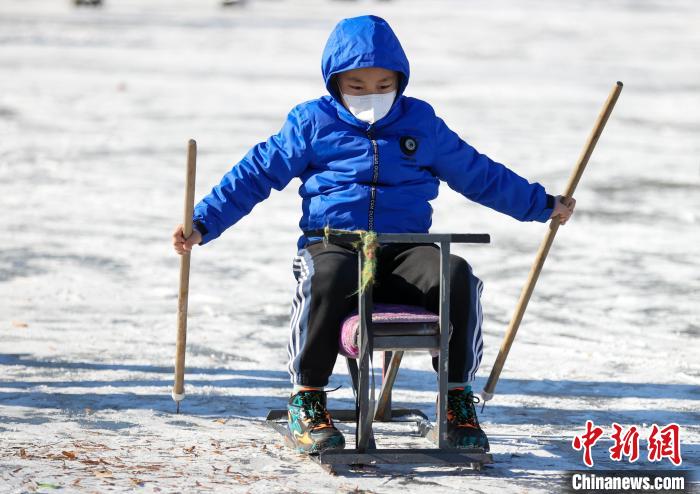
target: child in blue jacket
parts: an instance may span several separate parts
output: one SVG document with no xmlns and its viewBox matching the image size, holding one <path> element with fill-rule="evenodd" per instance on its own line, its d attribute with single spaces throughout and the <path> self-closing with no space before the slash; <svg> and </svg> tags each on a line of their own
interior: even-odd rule
<svg viewBox="0 0 700 494">
<path fill-rule="evenodd" d="M 576 201 L 555 199 L 536 183 L 530 183 L 501 164 L 478 152 L 447 127 L 428 103 L 403 95 L 409 79 L 409 63 L 397 38 L 386 21 L 373 15 L 342 20 L 330 35 L 322 56 L 322 72 L 329 95 L 293 107 L 279 133 L 253 147 L 194 208 L 194 233 L 186 240 L 179 225 L 172 236 L 175 249 L 180 254 L 213 240 L 270 195 L 271 189 L 282 190 L 295 176 L 301 179 L 302 216 L 299 225 L 303 232 L 324 228 L 399 233 L 425 233 L 430 229 L 432 209 L 428 202 L 437 197 L 440 179 L 467 198 L 523 221 L 546 221 L 556 215 L 564 224 L 572 213 Z M 345 447 L 343 434 L 335 428 L 327 410 L 325 392 L 338 352 L 338 333 L 342 320 L 356 307 L 357 263 L 354 246 L 340 243 L 324 244 L 320 239 L 301 236 L 293 266 L 298 285 L 292 307 L 288 370 L 294 387 L 288 404 L 290 430 L 300 451 L 315 452 L 325 449 Z M 451 256 L 451 321 L 453 328 L 449 351 L 448 438 L 453 447 L 488 447 L 488 440 L 477 420 L 471 385 L 480 363 L 483 349 L 481 330 L 481 283 L 465 260 Z M 389 244 L 380 246 L 374 301 L 420 305 L 437 313 L 439 277 L 439 251 L 434 244 Z"/>
</svg>

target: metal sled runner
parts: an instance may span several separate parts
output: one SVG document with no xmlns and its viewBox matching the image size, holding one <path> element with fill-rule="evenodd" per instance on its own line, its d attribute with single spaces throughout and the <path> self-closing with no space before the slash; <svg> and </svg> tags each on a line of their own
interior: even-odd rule
<svg viewBox="0 0 700 494">
<path fill-rule="evenodd" d="M 327 450 L 314 456 L 323 465 L 423 464 L 436 465 L 457 465 L 478 469 L 485 464 L 492 463 L 492 456 L 481 449 L 447 448 L 447 398 L 450 321 L 449 309 L 450 293 L 450 243 L 490 243 L 489 234 L 379 234 L 376 238 L 378 244 L 393 243 L 438 243 L 440 247 L 440 263 L 439 314 L 432 314 L 419 307 L 373 305 L 371 284 L 358 292 L 358 311 L 354 326 L 345 323 L 341 329 L 341 353 L 346 356 L 356 401 L 356 410 L 328 410 L 335 421 L 356 421 L 355 449 Z M 406 350 L 429 350 L 437 354 L 439 360 L 437 419 L 435 427 L 424 413 L 414 409 L 392 409 L 391 394 L 403 354 Z M 417 449 L 411 448 L 377 448 L 372 426 L 373 422 L 405 422 L 415 424 L 420 435 L 432 441 L 438 447 Z M 375 406 L 374 399 L 375 392 L 370 365 L 373 350 L 384 351 L 382 384 Z M 269 411 L 266 421 L 276 430 L 288 438 L 287 409 Z M 331 232 L 327 237 L 330 241 L 357 242 L 361 240 L 360 234 L 353 232 Z M 358 248 L 359 287 L 366 258 L 362 248 Z M 324 237 L 324 230 L 306 232 L 307 237 Z"/>
</svg>

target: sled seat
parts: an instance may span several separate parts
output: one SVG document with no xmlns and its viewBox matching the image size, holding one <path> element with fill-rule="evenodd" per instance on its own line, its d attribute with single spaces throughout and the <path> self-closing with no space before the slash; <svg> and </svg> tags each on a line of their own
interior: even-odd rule
<svg viewBox="0 0 700 494">
<path fill-rule="evenodd" d="M 391 350 L 395 344 L 394 337 L 401 337 L 404 346 L 410 342 L 406 338 L 411 337 L 417 345 L 424 345 L 429 342 L 434 342 L 439 335 L 439 316 L 421 307 L 408 305 L 378 303 L 374 305 L 372 316 L 374 343 L 374 350 Z M 339 340 L 339 353 L 347 358 L 357 359 L 359 355 L 360 317 L 359 312 L 355 311 L 347 316 L 341 325 Z M 437 352 L 433 352 L 433 356 L 437 356 Z"/>
<path fill-rule="evenodd" d="M 428 349 L 432 357 L 439 356 L 439 341 L 440 333 L 439 316 L 419 306 L 379 303 L 374 305 L 372 315 L 373 350 L 383 351 L 382 376 L 382 386 L 374 413 L 374 421 L 389 421 L 404 417 L 422 417 L 426 424 L 429 420 L 418 410 L 401 410 L 394 414 L 391 405 L 391 394 L 404 351 Z M 357 310 L 343 320 L 339 334 L 339 353 L 346 358 L 355 393 L 359 385 L 358 378 L 359 372 L 356 360 L 360 354 L 360 316 Z"/>
</svg>

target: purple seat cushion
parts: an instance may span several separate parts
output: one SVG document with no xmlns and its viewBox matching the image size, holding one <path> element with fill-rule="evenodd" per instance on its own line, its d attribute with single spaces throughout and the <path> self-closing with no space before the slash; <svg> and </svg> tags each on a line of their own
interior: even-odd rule
<svg viewBox="0 0 700 494">
<path fill-rule="evenodd" d="M 372 317 L 372 321 L 376 324 L 385 323 L 435 323 L 439 322 L 439 316 L 421 307 L 395 304 L 378 304 L 374 305 Z M 340 348 L 340 353 L 345 356 L 351 358 L 357 358 L 359 355 L 358 340 L 359 324 L 359 313 L 355 311 L 345 318 L 342 324 L 339 338 Z"/>
</svg>

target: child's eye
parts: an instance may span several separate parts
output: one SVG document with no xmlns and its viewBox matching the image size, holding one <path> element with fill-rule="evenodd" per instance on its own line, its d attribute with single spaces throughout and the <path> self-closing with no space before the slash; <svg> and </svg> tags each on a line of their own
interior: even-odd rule
<svg viewBox="0 0 700 494">
<path fill-rule="evenodd" d="M 385 90 L 390 88 L 394 85 L 390 84 L 387 84 L 389 85 L 380 86 L 380 89 Z"/>
<path fill-rule="evenodd" d="M 351 84 L 350 88 L 354 90 L 360 90 L 363 88 L 360 86 L 352 86 Z"/>
</svg>

